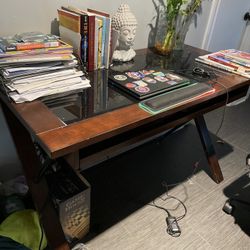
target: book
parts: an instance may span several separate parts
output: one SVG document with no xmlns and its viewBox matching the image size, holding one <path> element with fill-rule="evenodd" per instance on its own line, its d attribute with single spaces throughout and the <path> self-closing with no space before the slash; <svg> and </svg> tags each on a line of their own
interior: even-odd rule
<svg viewBox="0 0 250 250">
<path fill-rule="evenodd" d="M 59 26 L 59 30 L 61 38 L 68 43 L 73 46 L 74 50 L 74 53 L 76 53 L 80 59 L 81 57 L 81 43 L 82 39 L 81 32 L 81 16 L 78 14 L 62 9 L 58 9 Z"/>
<path fill-rule="evenodd" d="M 233 68 L 231 69 L 235 69 L 237 71 L 246 72 L 250 72 L 250 67 L 246 67 L 238 64 L 234 62 L 229 59 L 226 58 L 223 53 L 218 52 L 218 53 L 209 54 L 207 58 L 211 60 L 227 66 Z"/>
<path fill-rule="evenodd" d="M 26 57 L 21 56 L 15 57 L 5 58 L 1 58 L 0 61 L 0 65 L 3 66 L 11 65 L 16 64 L 22 64 L 33 63 L 38 62 L 38 63 L 42 62 L 61 61 L 68 61 L 76 59 L 74 58 L 76 57 L 71 54 L 69 55 L 59 54 L 40 54 L 42 55 L 38 55 L 24 56 Z"/>
<path fill-rule="evenodd" d="M 200 56 L 194 59 L 198 62 L 203 63 L 207 65 L 212 66 L 216 68 L 220 69 L 233 73 L 249 78 L 250 78 L 250 73 L 245 72 L 241 71 L 239 71 L 233 68 L 221 63 L 219 63 L 215 61 L 209 59 L 208 56 L 209 55 L 202 55 L 204 56 Z"/>
<path fill-rule="evenodd" d="M 64 27 L 69 29 L 77 33 L 79 33 L 81 32 L 80 15 L 63 9 L 58 9 L 57 12 L 58 12 L 59 24 Z"/>
<path fill-rule="evenodd" d="M 94 49 L 95 33 L 95 15 L 87 11 L 71 6 L 66 7 L 62 6 L 63 9 L 74 12 L 81 15 L 82 16 L 82 20 L 83 40 L 82 47 L 84 51 L 83 56 L 83 63 L 86 63 L 88 72 L 89 71 L 93 71 L 95 69 L 94 64 L 94 55 L 95 47 Z"/>
<path fill-rule="evenodd" d="M 31 49 L 16 51 L 18 50 L 12 51 L 7 51 L 3 53 L 0 53 L 0 58 L 10 57 L 23 56 L 31 55 L 46 54 L 54 54 L 52 53 L 58 54 L 56 53 L 65 54 L 72 54 L 73 52 L 73 47 L 65 42 L 59 39 L 58 40 L 60 44 L 58 47 L 45 48 L 37 49 Z"/>
<path fill-rule="evenodd" d="M 96 69 L 94 60 L 95 56 L 95 40 L 96 34 L 95 36 L 96 28 L 96 17 L 93 15 L 89 15 L 88 18 L 89 24 L 88 28 L 89 28 L 88 32 L 89 34 L 88 51 L 88 71 L 92 71 Z"/>
<path fill-rule="evenodd" d="M 97 69 L 100 69 L 102 66 L 102 44 L 103 28 L 103 19 L 99 17 L 97 17 L 98 31 L 98 41 L 97 58 Z"/>
<path fill-rule="evenodd" d="M 228 49 L 230 50 L 226 50 L 222 51 L 222 52 L 226 58 L 230 60 L 243 66 L 250 67 L 250 53 L 234 49 Z"/>
<path fill-rule="evenodd" d="M 16 35 L 8 37 L 0 37 L 0 48 L 2 52 L 2 53 L 10 51 L 16 51 L 25 50 L 36 49 L 47 48 L 56 47 L 60 46 L 60 41 L 59 41 L 57 36 L 49 34 L 45 34 L 38 32 L 28 32 L 26 33 L 16 34 Z M 30 36 L 27 35 L 30 34 Z"/>
<path fill-rule="evenodd" d="M 160 68 L 155 68 L 153 69 L 143 69 L 139 71 L 131 72 L 131 71 L 120 73 L 112 72 L 109 77 L 110 83 L 117 87 L 126 93 L 140 100 L 153 96 L 157 95 L 164 92 L 183 87 L 189 85 L 194 84 L 194 81 L 168 70 Z"/>
<path fill-rule="evenodd" d="M 110 14 L 108 13 L 92 9 L 86 9 L 90 12 L 99 16 L 103 17 L 104 21 L 103 25 L 104 27 L 103 34 L 105 34 L 105 37 L 102 38 L 103 45 L 102 58 L 103 58 L 102 62 L 103 66 L 107 69 L 109 68 L 110 55 L 111 39 L 111 21 Z"/>
<path fill-rule="evenodd" d="M 87 13 L 79 9 L 72 6 L 67 6 L 69 7 L 62 6 L 62 9 L 76 14 L 80 15 L 80 29 L 81 39 L 80 52 L 82 64 L 82 65 L 87 71 L 88 65 L 88 39 L 89 41 L 88 34 L 88 17 Z"/>
</svg>

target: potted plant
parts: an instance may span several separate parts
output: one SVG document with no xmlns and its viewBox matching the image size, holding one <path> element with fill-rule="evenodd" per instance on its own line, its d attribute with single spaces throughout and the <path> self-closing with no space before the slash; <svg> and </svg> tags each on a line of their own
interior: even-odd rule
<svg viewBox="0 0 250 250">
<path fill-rule="evenodd" d="M 202 0 L 158 0 L 159 4 L 158 5 L 154 2 L 157 13 L 155 31 L 156 34 L 155 37 L 154 47 L 157 52 L 164 55 L 168 54 L 174 49 L 181 49 L 184 43 L 185 37 L 191 22 L 196 12 L 201 4 Z"/>
</svg>

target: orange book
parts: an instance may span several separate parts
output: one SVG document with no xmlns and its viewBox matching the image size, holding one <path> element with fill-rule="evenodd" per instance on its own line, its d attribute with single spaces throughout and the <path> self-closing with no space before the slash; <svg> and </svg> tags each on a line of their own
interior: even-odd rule
<svg viewBox="0 0 250 250">
<path fill-rule="evenodd" d="M 81 33 L 81 26 L 80 15 L 72 12 L 60 9 L 58 9 L 59 24 L 77 33 Z"/>
<path fill-rule="evenodd" d="M 16 46 L 16 50 L 23 50 L 38 49 L 54 47 L 58 47 L 60 44 L 60 42 L 58 41 L 52 41 L 50 42 L 39 42 L 23 43 L 17 43 Z"/>
</svg>

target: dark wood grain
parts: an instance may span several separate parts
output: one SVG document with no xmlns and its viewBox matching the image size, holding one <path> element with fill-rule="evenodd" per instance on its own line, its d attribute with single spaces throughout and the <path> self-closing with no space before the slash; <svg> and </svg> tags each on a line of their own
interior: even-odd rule
<svg viewBox="0 0 250 250">
<path fill-rule="evenodd" d="M 65 239 L 57 214 L 50 198 L 47 184 L 44 178 L 37 180 L 37 179 L 41 166 L 35 151 L 33 142 L 27 130 L 17 119 L 6 105 L 2 102 L 2 107 L 4 114 L 15 144 L 19 158 L 22 164 L 23 170 L 26 177 L 30 192 L 35 205 L 40 217 L 47 238 L 50 245 L 53 249 L 67 250 L 69 247 Z"/>
<path fill-rule="evenodd" d="M 241 81 L 233 85 L 229 78 L 220 80 L 224 86 L 227 86 L 228 90 L 218 84 L 215 85 L 216 91 L 214 94 L 195 100 L 170 110 L 156 115 L 152 115 L 139 108 L 140 107 L 136 104 L 97 116 L 68 126 L 37 134 L 39 140 L 42 144 L 47 152 L 52 158 L 56 158 L 99 142 L 142 126 L 164 118 L 168 118 L 168 122 L 171 122 L 173 126 L 180 124 L 175 115 L 179 112 L 189 120 L 193 119 L 195 115 L 203 114 L 226 104 L 226 92 L 229 91 L 231 100 L 236 99 L 245 95 L 248 87 L 249 82 L 244 79 L 240 78 Z M 196 109 L 200 107 L 200 111 Z M 184 117 L 180 117 L 181 120 Z"/>
</svg>

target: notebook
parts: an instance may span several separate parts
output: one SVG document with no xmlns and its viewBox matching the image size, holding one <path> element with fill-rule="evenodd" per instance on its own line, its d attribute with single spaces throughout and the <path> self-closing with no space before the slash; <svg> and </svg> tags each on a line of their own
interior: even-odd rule
<svg viewBox="0 0 250 250">
<path fill-rule="evenodd" d="M 195 82 L 191 80 L 178 74 L 168 70 L 160 68 L 160 69 L 154 68 L 156 69 L 144 69 L 137 71 L 129 71 L 121 73 L 112 72 L 109 76 L 109 82 L 115 86 L 136 98 L 140 100 L 157 95 L 164 92 L 192 84 Z"/>
</svg>

